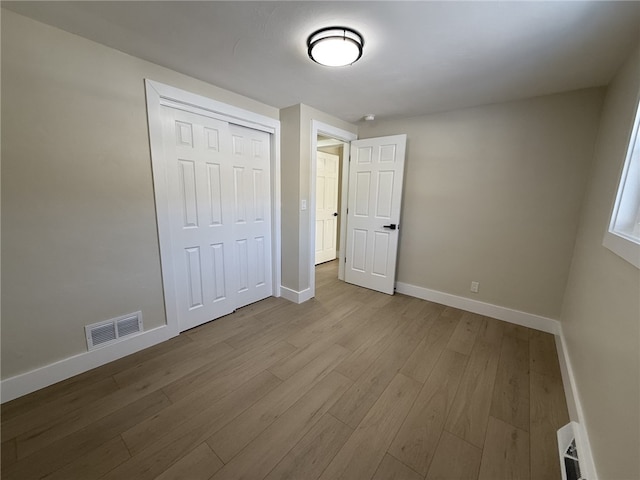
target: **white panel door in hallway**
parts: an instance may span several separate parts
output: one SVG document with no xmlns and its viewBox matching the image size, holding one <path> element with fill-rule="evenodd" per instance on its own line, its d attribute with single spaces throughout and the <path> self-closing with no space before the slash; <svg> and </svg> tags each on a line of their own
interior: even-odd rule
<svg viewBox="0 0 640 480">
<path fill-rule="evenodd" d="M 388 294 L 394 294 L 395 276 L 399 229 L 406 141 L 406 134 L 352 141 L 351 146 L 351 160 L 349 166 L 349 191 L 347 223 L 347 247 L 345 267 L 345 281 Z"/>
<path fill-rule="evenodd" d="M 318 151 L 317 156 L 316 195 L 316 218 L 315 265 L 335 259 L 337 255 L 337 228 L 338 206 L 338 186 L 339 156 Z"/>
<path fill-rule="evenodd" d="M 175 274 L 175 292 L 179 329 L 183 331 L 232 312 L 237 308 L 271 295 L 270 153 L 269 134 L 233 125 L 212 118 L 162 106 L 164 155 L 167 186 L 169 195 L 169 220 L 173 249 L 171 257 Z"/>
</svg>

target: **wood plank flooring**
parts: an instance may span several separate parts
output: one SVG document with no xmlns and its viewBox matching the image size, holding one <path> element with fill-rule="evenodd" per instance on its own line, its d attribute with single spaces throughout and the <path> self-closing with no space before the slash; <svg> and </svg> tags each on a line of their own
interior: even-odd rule
<svg viewBox="0 0 640 480">
<path fill-rule="evenodd" d="M 337 281 L 336 261 L 316 267 L 316 298 L 300 305 L 271 297 L 168 341 L 1 406 L 2 478 L 6 480 L 175 479 L 195 480 L 244 479 L 352 480 L 483 479 L 561 479 L 555 436 L 557 429 L 569 421 L 554 341 L 551 335 L 402 295 L 389 296 Z"/>
</svg>

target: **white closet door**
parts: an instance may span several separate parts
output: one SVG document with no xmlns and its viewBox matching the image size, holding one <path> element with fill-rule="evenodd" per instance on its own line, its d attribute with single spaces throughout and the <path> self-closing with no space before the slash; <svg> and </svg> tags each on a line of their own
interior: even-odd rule
<svg viewBox="0 0 640 480">
<path fill-rule="evenodd" d="M 181 332 L 232 312 L 238 307 L 271 295 L 270 219 L 269 160 L 269 134 L 255 131 L 258 141 L 254 141 L 249 129 L 241 129 L 248 140 L 250 156 L 259 151 L 259 159 L 249 161 L 237 153 L 240 143 L 235 132 L 239 128 L 209 117 L 163 107 L 163 125 L 170 221 L 173 250 L 172 257 L 175 275 L 175 290 L 178 319 Z M 259 223 L 256 218 L 262 211 L 266 228 L 257 233 L 246 226 Z M 267 164 L 253 169 L 254 163 L 261 160 Z M 258 276 L 268 281 L 257 281 Z M 266 170 L 266 180 L 261 178 Z"/>
<path fill-rule="evenodd" d="M 231 159 L 233 174 L 232 184 L 233 190 L 232 205 L 233 230 L 236 282 L 235 294 L 237 298 L 236 307 L 244 306 L 270 296 L 272 291 L 271 246 L 270 170 L 270 136 L 266 133 L 231 124 Z"/>
</svg>

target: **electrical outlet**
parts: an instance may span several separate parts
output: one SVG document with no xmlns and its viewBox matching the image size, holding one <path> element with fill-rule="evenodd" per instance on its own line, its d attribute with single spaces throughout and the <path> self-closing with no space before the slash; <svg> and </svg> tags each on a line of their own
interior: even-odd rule
<svg viewBox="0 0 640 480">
<path fill-rule="evenodd" d="M 479 289 L 479 282 L 475 281 L 472 281 L 471 284 L 470 291 L 474 293 L 478 293 Z"/>
</svg>

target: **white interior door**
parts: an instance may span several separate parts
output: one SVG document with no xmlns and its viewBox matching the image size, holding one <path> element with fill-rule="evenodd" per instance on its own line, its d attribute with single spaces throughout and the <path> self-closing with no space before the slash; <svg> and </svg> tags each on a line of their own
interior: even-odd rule
<svg viewBox="0 0 640 480">
<path fill-rule="evenodd" d="M 165 154 L 170 232 L 172 239 L 173 251 L 171 255 L 175 274 L 175 290 L 179 328 L 183 331 L 232 312 L 239 307 L 271 295 L 271 256 L 269 158 L 269 135 L 200 115 L 162 106 L 163 124 L 163 139 Z"/>
<path fill-rule="evenodd" d="M 236 299 L 236 309 L 270 296 L 272 291 L 270 176 L 270 136 L 266 133 L 235 125 L 230 125 L 232 152 L 231 159 L 233 171 L 233 196 L 230 203 L 233 207 L 233 234 L 236 278 L 234 280 Z"/>
<path fill-rule="evenodd" d="M 394 290 L 404 167 L 406 143 L 406 135 L 391 136 L 359 140 L 351 142 L 351 159 L 349 167 L 349 185 L 347 225 L 347 247 L 345 267 L 345 281 L 388 294 L 393 294 Z"/>
<path fill-rule="evenodd" d="M 337 257 L 337 233 L 338 201 L 338 184 L 339 156 L 318 151 L 317 156 L 316 195 L 316 218 L 315 265 L 333 260 Z"/>
</svg>

